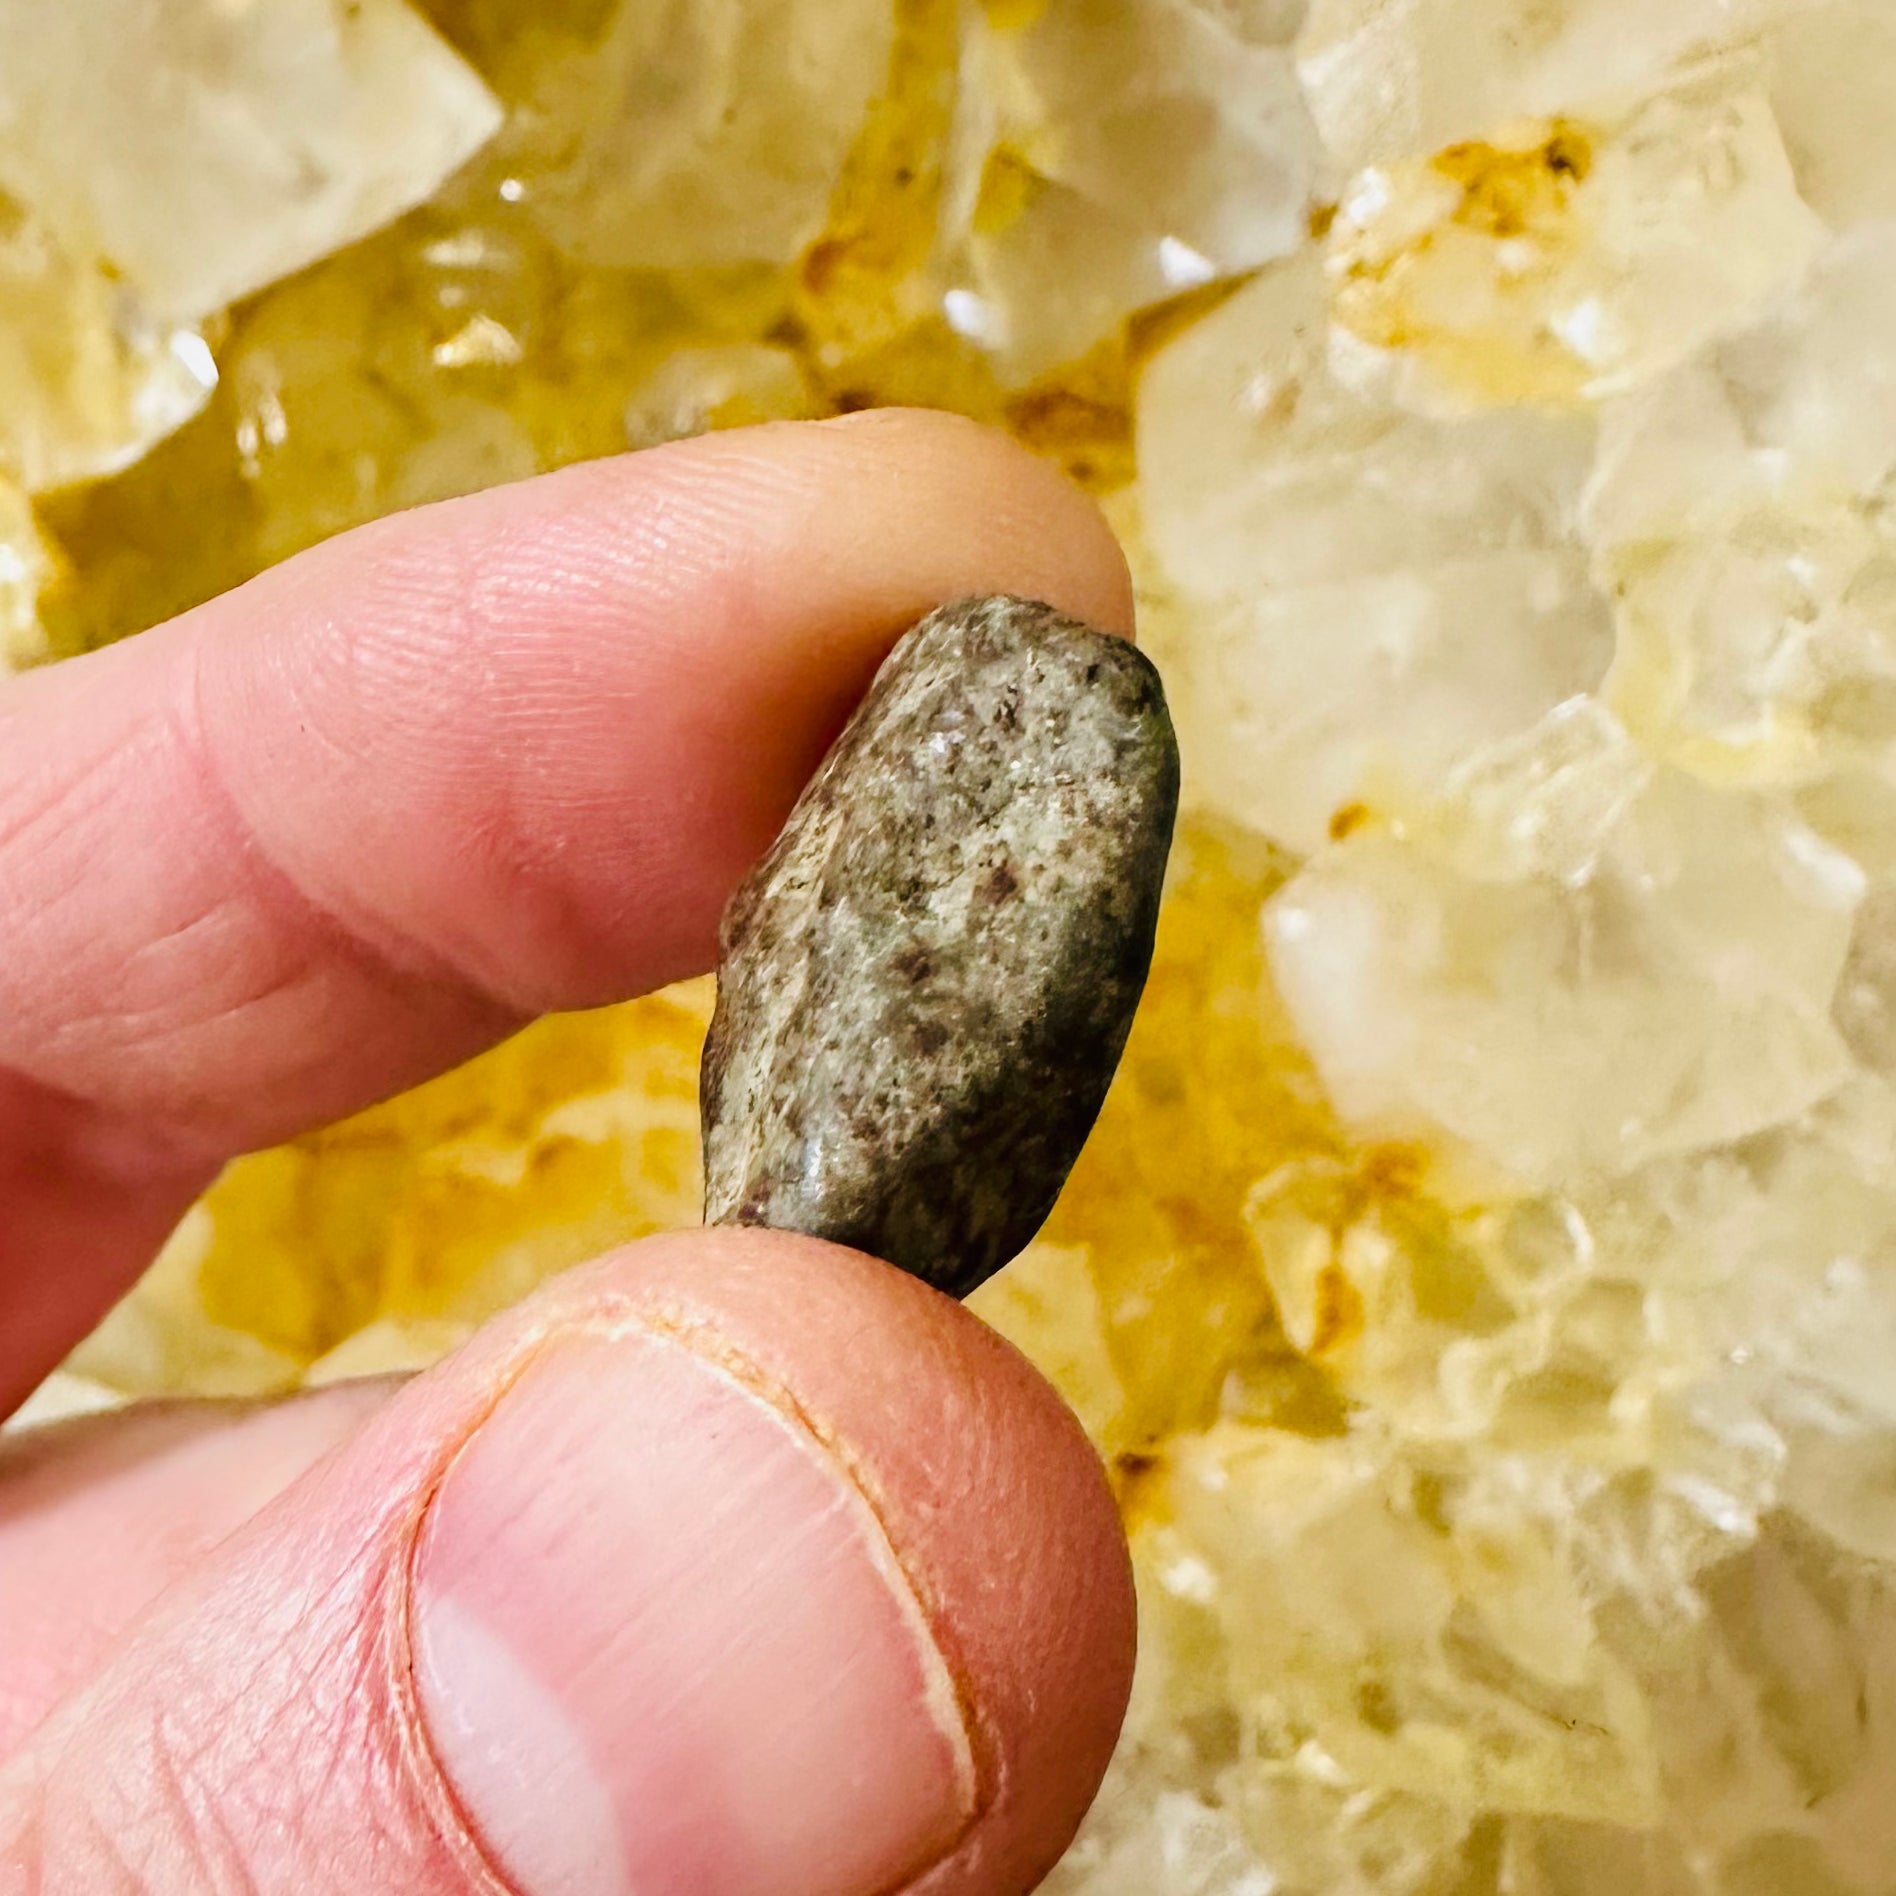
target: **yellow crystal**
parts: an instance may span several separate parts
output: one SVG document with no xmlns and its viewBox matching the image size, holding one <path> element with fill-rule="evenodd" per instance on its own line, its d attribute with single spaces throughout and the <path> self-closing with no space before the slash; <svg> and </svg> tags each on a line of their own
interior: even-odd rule
<svg viewBox="0 0 1896 1896">
<path fill-rule="evenodd" d="M 0 477 L 0 676 L 48 657 L 47 643 L 39 614 L 41 596 L 59 573 L 59 560 L 40 527 L 27 495 Z"/>
<path fill-rule="evenodd" d="M 626 411 L 627 445 L 637 449 L 712 431 L 779 420 L 810 418 L 820 411 L 801 364 L 790 350 L 763 344 L 734 344 L 721 347 L 683 348 L 670 355 L 631 396 Z"/>
<path fill-rule="evenodd" d="M 1102 1121 L 1040 1241 L 975 1300 L 1064 1390 L 1109 1460 L 1139 1572 L 1142 1651 L 1130 1725 L 1098 1809 L 1050 1886 L 1065 1896 L 1881 1896 L 1896 1846 L 1896 685 L 1895 24 L 1882 0 L 631 0 L 430 0 L 423 10 L 481 84 L 389 0 L 340 176 L 407 176 L 429 201 L 392 225 L 286 223 L 278 251 L 255 228 L 271 174 L 223 178 L 201 121 L 137 121 L 150 177 L 198 166 L 118 299 L 60 206 L 129 202 L 106 133 L 49 186 L 30 138 L 0 139 L 0 503 L 0 647 L 13 663 L 122 636 L 358 519 L 583 456 L 761 418 L 920 399 L 1003 422 L 1099 490 L 1133 553 L 1144 627 L 1179 710 L 1188 797 L 1148 998 Z M 41 1415 L 177 1388 L 259 1392 L 425 1363 L 551 1269 L 696 1213 L 695 1063 L 709 997 L 698 985 L 531 1031 L 432 1086 L 230 1168 L 134 1294 L 35 1401 Z M 83 9 L 41 7 L 0 30 L 0 78 L 69 68 Z M 270 29 L 337 52 L 327 0 L 283 0 Z M 407 71 L 446 114 L 432 129 L 376 120 Z M 446 126 L 472 145 L 493 94 L 506 123 L 438 190 Z M 108 480 L 23 496 L 132 454 L 176 430 Z M 250 100 L 286 80 L 268 61 L 243 67 Z"/>
<path fill-rule="evenodd" d="M 664 3 L 613 8 L 605 32 L 576 61 L 550 66 L 530 107 L 545 126 L 546 138 L 531 195 L 535 216 L 574 258 L 604 265 L 673 268 L 755 261 L 789 262 L 822 232 L 831 192 L 889 62 L 894 18 L 887 0 L 754 0 L 749 4 Z"/>
<path fill-rule="evenodd" d="M 192 327 L 160 323 L 100 260 L 69 251 L 38 216 L 0 189 L 0 475 L 35 491 L 117 471 L 201 410 L 216 382 L 216 365 L 203 335 Z"/>
<path fill-rule="evenodd" d="M 211 1360 L 218 1393 L 266 1393 L 304 1379 L 394 1366 L 436 1354 L 549 1274 L 633 1236 L 696 1221 L 699 1203 L 696 1055 L 711 1013 L 706 982 L 586 1017 L 552 1017 L 469 1065 L 344 1123 L 235 1163 L 180 1229 L 152 1271 L 70 1362 L 75 1372 L 134 1395 L 205 1383 Z"/>
</svg>

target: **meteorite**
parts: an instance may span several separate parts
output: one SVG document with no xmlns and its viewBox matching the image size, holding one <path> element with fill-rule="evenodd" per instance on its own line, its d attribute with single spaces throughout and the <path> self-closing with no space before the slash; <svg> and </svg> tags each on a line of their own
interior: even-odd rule
<svg viewBox="0 0 1896 1896">
<path fill-rule="evenodd" d="M 954 1295 L 966 1294 L 1019 1251 L 1043 1223 L 1101 1108 L 1147 975 L 1178 796 L 1178 752 L 1158 673 L 1134 646 L 1025 599 L 992 596 L 940 608 L 903 637 L 723 919 L 718 1000 L 701 1067 L 707 1222 L 765 1225 L 822 1236 L 878 1255 Z"/>
</svg>

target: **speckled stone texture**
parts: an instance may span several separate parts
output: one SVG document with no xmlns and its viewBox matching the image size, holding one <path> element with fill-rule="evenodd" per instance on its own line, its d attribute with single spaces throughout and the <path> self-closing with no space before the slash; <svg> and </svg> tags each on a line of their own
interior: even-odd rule
<svg viewBox="0 0 1896 1896">
<path fill-rule="evenodd" d="M 1029 601 L 998 596 L 945 606 L 901 639 L 770 849 L 733 898 L 723 920 L 719 996 L 701 1071 L 709 1222 L 771 1225 L 821 1236 L 876 1254 L 958 1296 L 971 1290 L 1022 1248 L 1044 1221 L 1099 1111 L 1146 979 L 1178 796 L 1177 749 L 1158 674 L 1133 646 Z"/>
</svg>

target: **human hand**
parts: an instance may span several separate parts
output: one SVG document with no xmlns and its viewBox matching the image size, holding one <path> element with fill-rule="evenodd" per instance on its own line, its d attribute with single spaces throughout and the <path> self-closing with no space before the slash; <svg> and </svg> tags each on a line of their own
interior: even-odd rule
<svg viewBox="0 0 1896 1896">
<path fill-rule="evenodd" d="M 1069 1839 L 1111 1750 L 1131 1672 L 1131 1596 L 1123 1542 L 1093 1454 L 1044 1382 L 958 1305 L 853 1252 L 768 1231 L 693 1231 L 646 1242 L 555 1281 L 440 1367 L 405 1384 L 344 1385 L 270 1408 L 173 1405 L 15 1436 L 0 1445 L 0 1893 L 230 1890 L 546 1896 L 1007 1896 L 1031 1887 Z M 15 1405 L 126 1287 L 221 1162 L 439 1072 L 543 1011 L 604 1003 L 710 965 L 718 914 L 896 635 L 935 603 L 967 593 L 1022 592 L 1123 631 L 1132 612 L 1123 562 L 1091 507 L 1018 449 L 950 417 L 890 413 L 714 437 L 446 504 L 348 534 L 131 643 L 0 687 L 0 1415 Z"/>
</svg>

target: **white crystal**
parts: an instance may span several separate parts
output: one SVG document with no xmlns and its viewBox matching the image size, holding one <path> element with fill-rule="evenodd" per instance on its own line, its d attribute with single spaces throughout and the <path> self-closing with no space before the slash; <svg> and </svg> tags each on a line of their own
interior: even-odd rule
<svg viewBox="0 0 1896 1896">
<path fill-rule="evenodd" d="M 1187 1792 L 1161 1791 L 1141 1811 L 1142 1822 L 1111 1843 L 1099 1842 L 1074 1853 L 1044 1888 L 1047 1896 L 1082 1888 L 1088 1896 L 1150 1896 L 1161 1889 L 1169 1896 L 1279 1896 L 1283 1886 L 1250 1849 L 1233 1814 Z"/>
<path fill-rule="evenodd" d="M 1612 408 L 1585 512 L 1598 574 L 1618 597 L 1618 651 L 1608 695 L 1644 743 L 1714 781 L 1805 782 L 1842 770 L 1896 772 L 1896 540 L 1887 515 L 1896 462 L 1896 339 L 1887 316 L 1896 285 L 1896 225 L 1870 224 L 1837 241 L 1786 308 L 1766 323 Z"/>
<path fill-rule="evenodd" d="M 1594 698 L 1578 697 L 1556 708 L 1539 726 L 1467 758 L 1449 777 L 1431 840 L 1471 875 L 1515 880 L 1539 876 L 1575 886 L 1593 872 L 1621 820 L 1651 782 L 1651 768 L 1621 725 Z"/>
<path fill-rule="evenodd" d="M 104 6 L 0 7 L 0 468 L 34 492 L 112 473 L 201 410 L 218 380 L 203 322 L 228 304 L 362 236 L 425 197 L 496 128 L 500 110 L 479 80 L 401 0 L 274 0 L 266 7 L 196 0 L 165 7 L 115 0 Z"/>
<path fill-rule="evenodd" d="M 1085 353 L 1093 344 L 1118 332 L 1129 313 L 1172 292 L 1163 239 L 1070 187 L 1045 178 L 1003 150 L 981 170 L 979 189 L 958 242 L 961 283 L 943 293 L 952 323 L 987 349 L 1006 380 L 1023 383 Z"/>
<path fill-rule="evenodd" d="M 1227 1581 L 1219 1617 L 1228 1642 L 1232 1692 L 1257 1726 L 1265 1808 L 1271 1786 L 1361 1784 L 1445 1805 L 1445 1816 L 1474 1802 L 1519 1811 L 1639 1825 L 1656 1814 L 1658 1788 L 1649 1722 L 1624 1666 L 1601 1653 L 1592 1639 L 1568 1521 L 1605 1484 L 1587 1471 L 1518 1469 L 1501 1460 L 1484 1481 L 1443 1483 L 1433 1503 L 1414 1469 L 1373 1439 L 1343 1445 L 1221 1425 L 1181 1450 L 1167 1490 L 1179 1534 L 1206 1551 Z M 1531 1710 L 1513 1698 L 1531 1676 L 1538 1704 Z"/>
<path fill-rule="evenodd" d="M 1489 866 L 1470 874 L 1419 843 L 1366 835 L 1329 852 L 1297 877 L 1266 910 L 1272 966 L 1334 1100 L 1356 1125 L 1397 1136 L 1449 1136 L 1530 1186 L 1624 1171 L 1650 1157 L 1735 1140 L 1790 1120 L 1841 1083 L 1851 1064 L 1830 1015 L 1864 881 L 1859 869 L 1770 799 L 1722 797 L 1675 776 L 1657 778 L 1627 801 L 1583 874 L 1563 855 L 1564 880 L 1521 871 L 1521 810 L 1534 799 L 1574 795 L 1572 773 L 1534 768 L 1517 752 L 1518 798 L 1483 796 L 1505 828 L 1485 854 L 1473 845 L 1479 810 L 1456 811 L 1459 852 Z M 1602 807 L 1597 773 L 1582 790 L 1590 810 Z M 1564 748 L 1568 735 L 1557 721 L 1546 737 Z"/>
<path fill-rule="evenodd" d="M 1805 0 L 1540 0 L 1526 7 L 1521 0 L 1313 0 L 1298 47 L 1299 65 L 1314 116 L 1329 151 L 1349 169 L 1432 153 L 1456 141 L 1482 137 L 1507 119 L 1606 110 L 1659 90 L 1710 52 L 1747 44 L 1760 29 L 1805 4 Z"/>
<path fill-rule="evenodd" d="M 0 185 L 31 209 L 76 260 L 102 260 L 135 289 L 154 316 L 174 322 L 203 316 L 369 232 L 427 196 L 495 130 L 500 109 L 480 81 L 403 0 L 270 0 L 268 5 L 189 0 L 158 7 L 141 0 L 100 0 L 88 5 L 12 5 L 0 9 Z"/>
<path fill-rule="evenodd" d="M 1285 10 L 1214 8 L 1195 0 L 1083 0 L 1043 7 L 1025 26 L 980 23 L 964 61 L 963 83 L 989 95 L 994 139 L 1017 152 L 1035 172 L 1072 190 L 1154 239 L 1175 238 L 1219 272 L 1242 270 L 1286 254 L 1302 242 L 1314 179 L 1315 143 L 1285 42 Z"/>
<path fill-rule="evenodd" d="M 1300 850 L 1315 849 L 1345 806 L 1406 807 L 1426 799 L 1456 763 L 1597 684 L 1609 657 L 1607 616 L 1563 530 L 1586 464 L 1587 432 L 1572 423 L 1520 414 L 1437 423 L 1378 408 L 1336 383 L 1326 366 L 1320 281 L 1310 265 L 1271 270 L 1163 351 L 1143 376 L 1138 416 L 1141 513 L 1159 567 L 1192 619 L 1167 671 L 1191 759 L 1188 791 Z"/>
<path fill-rule="evenodd" d="M 1451 412 L 1501 401 L 1563 406 L 1626 389 L 1757 315 L 1800 274 L 1820 244 L 1821 225 L 1800 198 L 1767 100 L 1742 62 L 1701 75 L 1598 125 L 1546 118 L 1509 122 L 1481 141 L 1364 172 L 1347 192 L 1328 246 L 1340 364 L 1356 382 L 1387 388 L 1399 402 L 1425 412 Z"/>
<path fill-rule="evenodd" d="M 1086 0 L 1040 8 L 1023 22 L 970 7 L 943 226 L 961 280 L 949 292 L 959 327 L 991 347 L 1005 375 L 1022 381 L 1082 354 L 1139 308 L 1211 279 L 1286 255 L 1303 241 L 1316 182 L 1317 148 L 1286 45 L 1298 9 L 1286 6 L 1214 6 L 1199 0 Z"/>
<path fill-rule="evenodd" d="M 1803 198 L 1834 228 L 1896 215 L 1896 142 L 1889 137 L 1889 101 L 1896 96 L 1896 16 L 1883 0 L 1833 0 L 1793 7 L 1766 42 L 1770 57 L 1770 96 Z"/>
<path fill-rule="evenodd" d="M 1604 616 L 1579 564 L 1549 552 L 1499 553 L 1412 571 L 1265 592 L 1253 602 L 1202 607 L 1180 699 L 1186 727 L 1216 722 L 1216 738 L 1196 747 L 1193 792 L 1294 848 L 1308 852 L 1367 816 L 1416 808 L 1469 752 L 1532 724 L 1543 712 L 1596 681 L 1607 654 Z"/>
<path fill-rule="evenodd" d="M 1489 552 L 1550 545 L 1562 538 L 1590 461 L 1591 438 L 1584 424 L 1525 413 L 1505 413 L 1439 422 L 1410 416 L 1340 384 L 1330 372 L 1326 297 L 1320 267 L 1309 257 L 1268 270 L 1160 352 L 1142 374 L 1136 415 L 1141 513 L 1166 576 L 1202 594 L 1247 593 L 1258 586 L 1318 583 L 1445 563 Z"/>
</svg>

